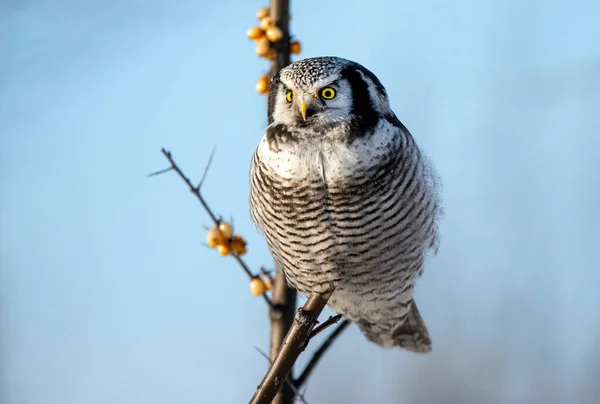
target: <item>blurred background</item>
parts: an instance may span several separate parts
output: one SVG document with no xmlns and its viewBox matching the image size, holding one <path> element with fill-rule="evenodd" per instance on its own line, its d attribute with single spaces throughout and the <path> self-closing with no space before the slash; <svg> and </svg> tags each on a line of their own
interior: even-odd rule
<svg viewBox="0 0 600 404">
<path fill-rule="evenodd" d="M 159 150 L 166 146 L 190 178 L 198 180 L 214 146 L 217 152 L 204 187 L 205 198 L 220 215 L 233 218 L 236 229 L 249 241 L 248 263 L 254 268 L 273 265 L 264 241 L 250 220 L 247 201 L 249 160 L 266 127 L 266 98 L 255 93 L 254 84 L 269 64 L 258 58 L 244 32 L 256 23 L 255 12 L 267 1 L 115 0 L 96 2 L 69 0 L 3 0 L 0 7 L 0 400 L 5 404 L 145 403 L 247 403 L 268 365 L 254 347 L 268 351 L 268 318 L 264 302 L 248 293 L 248 281 L 235 262 L 203 246 L 209 218 L 174 172 L 147 179 L 144 175 L 169 166 Z M 438 168 L 444 184 L 445 217 L 441 225 L 442 243 L 439 255 L 430 260 L 415 294 L 434 341 L 434 352 L 426 356 L 381 349 L 365 340 L 353 326 L 334 344 L 309 381 L 305 399 L 310 403 L 600 403 L 600 272 L 598 267 L 600 187 L 600 3 L 590 0 L 420 1 L 292 1 L 291 33 L 304 45 L 301 57 L 335 55 L 355 60 L 376 73 L 388 90 L 394 110 Z"/>
</svg>

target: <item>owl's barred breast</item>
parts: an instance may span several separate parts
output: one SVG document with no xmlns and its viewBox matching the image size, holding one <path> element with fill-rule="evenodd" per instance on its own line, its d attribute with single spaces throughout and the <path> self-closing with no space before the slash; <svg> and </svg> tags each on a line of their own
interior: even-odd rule
<svg viewBox="0 0 600 404">
<path fill-rule="evenodd" d="M 336 288 L 329 305 L 335 310 L 351 317 L 357 312 L 368 311 L 370 306 L 388 301 L 398 305 L 398 295 L 405 294 L 407 302 L 412 299 L 413 280 L 422 273 L 424 253 L 435 241 L 437 203 L 425 162 L 409 132 L 382 119 L 373 134 L 340 142 L 346 129 L 342 127 L 323 137 L 275 139 L 263 138 L 253 158 L 251 172 L 251 213 L 256 223 L 264 232 L 270 251 L 292 285 L 304 294 L 323 291 L 332 285 Z"/>
</svg>

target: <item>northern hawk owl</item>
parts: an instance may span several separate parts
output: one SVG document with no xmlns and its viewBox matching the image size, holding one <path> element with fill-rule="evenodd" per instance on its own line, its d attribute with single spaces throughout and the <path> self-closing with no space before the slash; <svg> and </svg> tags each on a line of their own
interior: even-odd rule
<svg viewBox="0 0 600 404">
<path fill-rule="evenodd" d="M 375 75 L 360 64 L 336 57 L 319 57 L 300 60 L 282 69 L 271 79 L 268 100 L 268 126 L 251 162 L 251 189 L 250 202 L 252 219 L 263 232 L 277 267 L 283 270 L 290 285 L 305 295 L 335 288 L 328 303 L 329 307 L 355 323 L 368 339 L 383 347 L 399 346 L 410 351 L 423 353 L 431 350 L 431 340 L 413 298 L 414 281 L 422 274 L 426 252 L 437 250 L 437 225 L 441 210 L 439 201 L 437 176 L 406 127 L 400 122 L 390 107 L 386 90 Z"/>
</svg>

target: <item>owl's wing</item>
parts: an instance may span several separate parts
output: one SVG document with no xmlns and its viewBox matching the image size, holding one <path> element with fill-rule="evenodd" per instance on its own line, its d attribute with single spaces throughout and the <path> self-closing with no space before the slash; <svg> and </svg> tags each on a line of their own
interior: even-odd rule
<svg viewBox="0 0 600 404">
<path fill-rule="evenodd" d="M 441 181 L 431 160 L 417 147 L 422 163 L 423 169 L 423 180 L 430 198 L 433 202 L 430 214 L 434 221 L 429 237 L 429 241 L 428 248 L 436 255 L 439 243 L 439 237 L 438 230 L 440 217 L 444 214 L 441 201 Z M 385 117 L 386 119 L 403 134 L 409 138 L 411 142 L 415 142 L 409 131 L 396 116 L 393 112 Z"/>
</svg>

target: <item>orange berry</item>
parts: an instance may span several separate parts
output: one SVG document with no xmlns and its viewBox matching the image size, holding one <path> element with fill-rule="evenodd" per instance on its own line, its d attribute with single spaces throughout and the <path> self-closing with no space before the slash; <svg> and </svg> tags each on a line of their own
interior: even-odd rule
<svg viewBox="0 0 600 404">
<path fill-rule="evenodd" d="M 256 277 L 251 280 L 250 285 L 250 291 L 252 295 L 257 296 L 263 295 L 268 289 L 262 278 L 258 277 Z"/>
<path fill-rule="evenodd" d="M 267 74 L 264 74 L 264 75 L 260 77 L 256 84 L 256 91 L 260 94 L 267 94 L 268 90 L 269 82 Z"/>
<path fill-rule="evenodd" d="M 209 247 L 213 248 L 225 242 L 223 238 L 220 230 L 215 227 L 210 229 L 209 230 L 207 234 L 206 240 Z"/>
<path fill-rule="evenodd" d="M 247 252 L 246 243 L 244 239 L 239 235 L 236 235 L 231 241 L 230 243 L 233 254 L 238 255 L 243 255 Z"/>
<path fill-rule="evenodd" d="M 283 33 L 279 27 L 275 26 L 271 27 L 266 30 L 266 35 L 268 39 L 272 42 L 276 42 L 282 39 L 283 35 Z"/>
<path fill-rule="evenodd" d="M 260 25 L 264 30 L 268 30 L 268 29 L 276 26 L 275 22 L 270 16 L 266 16 L 260 20 Z"/>
<path fill-rule="evenodd" d="M 271 47 L 270 41 L 265 37 L 263 37 L 257 41 L 256 50 L 256 54 L 261 57 L 266 57 L 268 54 Z"/>
<path fill-rule="evenodd" d="M 301 53 L 301 45 L 299 41 L 294 41 L 290 43 L 290 53 L 293 54 L 297 54 Z"/>
<path fill-rule="evenodd" d="M 270 11 L 269 7 L 262 7 L 257 11 L 256 16 L 259 21 L 270 15 Z"/>
<path fill-rule="evenodd" d="M 262 28 L 257 26 L 253 26 L 247 31 L 247 35 L 249 39 L 253 40 L 257 40 L 265 36 L 265 32 Z"/>
<path fill-rule="evenodd" d="M 224 256 L 229 255 L 231 250 L 229 246 L 226 244 L 222 244 L 218 245 L 218 253 Z"/>
<path fill-rule="evenodd" d="M 231 224 L 230 224 L 226 222 L 221 222 L 218 227 L 219 231 L 220 229 L 221 234 L 224 239 L 229 240 L 233 235 L 233 230 Z"/>
</svg>

